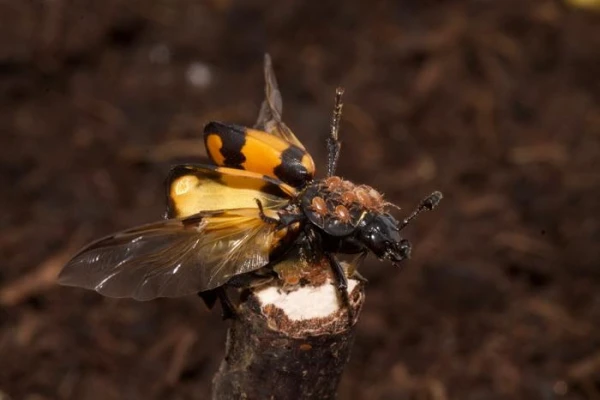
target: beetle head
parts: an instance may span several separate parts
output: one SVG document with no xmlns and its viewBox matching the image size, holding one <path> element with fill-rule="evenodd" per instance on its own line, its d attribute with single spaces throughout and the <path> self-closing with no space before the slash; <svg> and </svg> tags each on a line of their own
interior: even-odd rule
<svg viewBox="0 0 600 400">
<path fill-rule="evenodd" d="M 390 214 L 376 214 L 366 221 L 364 225 L 358 231 L 358 240 L 376 255 L 380 260 L 388 260 L 395 264 L 410 256 L 411 246 L 410 242 L 400 237 L 398 222 Z"/>
</svg>

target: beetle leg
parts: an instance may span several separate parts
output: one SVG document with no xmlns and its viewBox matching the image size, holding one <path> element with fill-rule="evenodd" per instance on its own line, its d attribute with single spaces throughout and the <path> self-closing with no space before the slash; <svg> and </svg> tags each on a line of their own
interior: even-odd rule
<svg viewBox="0 0 600 400">
<path fill-rule="evenodd" d="M 352 277 L 357 280 L 363 283 L 368 283 L 368 280 L 362 275 L 357 271 L 354 271 L 353 275 Z"/>
<path fill-rule="evenodd" d="M 306 253 L 310 255 L 310 261 L 314 261 L 320 257 L 323 253 L 322 244 L 322 239 L 320 235 L 316 232 L 316 228 L 311 224 L 306 224 L 304 233 L 306 246 L 308 247 L 308 252 Z"/>
<path fill-rule="evenodd" d="M 368 283 L 368 280 L 358 272 L 358 268 L 362 263 L 368 253 L 367 249 L 359 253 L 357 257 L 356 257 L 351 261 L 349 266 L 347 269 L 348 273 L 346 275 L 357 280 L 365 284 Z"/>
<path fill-rule="evenodd" d="M 237 317 L 237 308 L 232 302 L 227 293 L 224 287 L 218 287 L 218 288 L 198 293 L 198 296 L 202 298 L 206 305 L 209 310 L 213 308 L 218 298 L 221 305 L 222 311 L 222 320 L 232 319 Z"/>
<path fill-rule="evenodd" d="M 263 206 L 261 201 L 259 199 L 255 199 L 256 202 L 259 209 L 259 215 L 262 220 L 266 223 L 279 225 L 280 224 L 280 220 L 267 216 L 264 212 Z"/>
<path fill-rule="evenodd" d="M 209 310 L 212 310 L 217 300 L 217 295 L 215 291 L 216 290 L 209 290 L 207 291 L 199 292 L 198 295 L 204 302 L 206 306 Z"/>
<path fill-rule="evenodd" d="M 216 293 L 218 297 L 221 304 L 222 312 L 222 319 L 224 320 L 237 318 L 238 315 L 237 308 L 231 301 L 226 291 L 223 287 L 216 288 Z"/>
<path fill-rule="evenodd" d="M 354 313 L 350 303 L 350 300 L 348 292 L 348 281 L 343 268 L 339 262 L 336 258 L 334 254 L 327 252 L 325 254 L 329 261 L 335 278 L 337 282 L 337 290 L 341 300 L 343 307 L 347 308 L 349 324 L 351 325 L 354 319 Z"/>
<path fill-rule="evenodd" d="M 301 213 L 279 213 L 279 220 L 280 224 L 284 227 L 286 227 L 295 223 L 305 221 L 306 217 L 303 213 L 299 212 Z"/>
<path fill-rule="evenodd" d="M 253 272 L 233 276 L 227 283 L 227 285 L 233 287 L 242 289 L 246 289 L 259 287 L 273 280 L 274 276 L 270 270 L 267 274 L 267 270 L 261 269 Z"/>
</svg>

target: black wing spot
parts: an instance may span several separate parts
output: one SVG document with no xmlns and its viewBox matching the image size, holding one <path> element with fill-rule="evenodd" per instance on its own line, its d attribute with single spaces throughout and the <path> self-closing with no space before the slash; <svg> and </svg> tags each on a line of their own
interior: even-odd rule
<svg viewBox="0 0 600 400">
<path fill-rule="evenodd" d="M 274 169 L 275 175 L 281 180 L 295 187 L 303 187 L 312 177 L 308 172 L 306 168 L 302 163 L 302 160 L 306 153 L 305 151 L 296 146 L 292 145 L 280 154 L 281 163 Z"/>
<path fill-rule="evenodd" d="M 246 142 L 246 128 L 242 126 L 233 124 L 225 124 L 217 122 L 211 122 L 204 127 L 205 139 L 211 134 L 217 134 L 220 138 L 222 142 L 222 146 L 219 150 L 224 159 L 224 165 L 232 168 L 243 169 L 242 165 L 246 160 L 246 158 L 242 152 L 242 149 Z M 214 163 L 215 160 L 211 158 Z"/>
</svg>

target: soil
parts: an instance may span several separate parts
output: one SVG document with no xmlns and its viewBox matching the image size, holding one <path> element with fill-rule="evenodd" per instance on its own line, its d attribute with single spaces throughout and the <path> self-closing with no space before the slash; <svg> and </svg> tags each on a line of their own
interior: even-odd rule
<svg viewBox="0 0 600 400">
<path fill-rule="evenodd" d="M 418 218 L 405 233 L 414 245 L 413 258 L 400 270 L 369 257 L 360 271 L 370 281 L 352 357 L 340 385 L 340 399 L 599 399 L 600 390 L 600 12 L 550 0 L 462 1 L 259 1 L 233 2 L 226 0 L 195 1 L 55 0 L 0 2 L 0 180 L 2 184 L 0 227 L 0 399 L 207 399 L 212 379 L 223 353 L 227 325 L 195 296 L 146 302 L 109 299 L 86 290 L 56 286 L 54 278 L 62 266 L 82 244 L 109 233 L 162 218 L 165 209 L 164 182 L 170 166 L 182 161 L 206 161 L 201 127 L 211 119 L 253 125 L 263 96 L 262 59 L 267 50 L 272 56 L 284 100 L 284 118 L 321 166 L 325 166 L 325 141 L 337 84 L 346 87 L 339 175 L 375 187 L 403 209 L 395 214 L 402 218 L 426 195 L 439 188 L 446 196 L 439 208 Z"/>
</svg>

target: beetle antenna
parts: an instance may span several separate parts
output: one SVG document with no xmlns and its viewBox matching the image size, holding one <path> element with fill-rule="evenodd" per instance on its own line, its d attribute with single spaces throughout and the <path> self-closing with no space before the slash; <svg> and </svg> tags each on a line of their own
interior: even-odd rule
<svg viewBox="0 0 600 400">
<path fill-rule="evenodd" d="M 439 203 L 443 197 L 442 193 L 439 191 L 435 191 L 427 197 L 421 201 L 417 209 L 413 211 L 413 213 L 403 220 L 397 229 L 401 230 L 404 228 L 415 218 L 422 212 L 426 210 L 431 210 L 435 208 Z"/>
<path fill-rule="evenodd" d="M 328 160 L 328 164 L 327 177 L 330 177 L 334 175 L 336 169 L 341 147 L 341 143 L 339 140 L 339 131 L 343 105 L 342 100 L 344 89 L 340 87 L 336 88 L 335 102 L 329 136 L 327 140 Z"/>
</svg>

